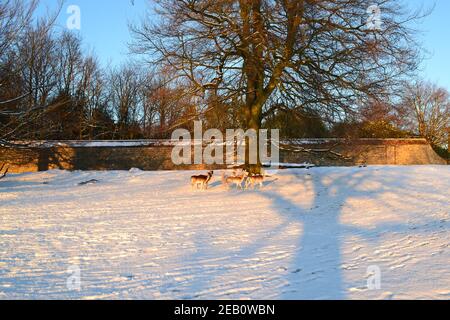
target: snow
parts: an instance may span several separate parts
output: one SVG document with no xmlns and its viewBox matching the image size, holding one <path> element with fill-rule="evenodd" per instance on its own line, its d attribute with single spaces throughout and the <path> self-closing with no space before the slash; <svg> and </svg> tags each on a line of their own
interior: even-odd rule
<svg viewBox="0 0 450 320">
<path fill-rule="evenodd" d="M 268 178 L 263 190 L 227 191 L 221 186 L 218 171 L 208 191 L 190 190 L 189 178 L 194 172 L 145 172 L 135 169 L 128 172 L 74 172 L 54 171 L 29 174 L 11 175 L 0 182 L 0 299 L 365 299 L 450 299 L 450 169 L 445 166 L 413 167 L 321 168 L 279 170 L 278 175 Z M 381 271 L 381 289 L 369 290 L 367 283 L 374 266 Z M 81 291 L 66 286 L 74 267 L 80 269 Z M 96 183 L 79 185 L 96 179 Z"/>
</svg>

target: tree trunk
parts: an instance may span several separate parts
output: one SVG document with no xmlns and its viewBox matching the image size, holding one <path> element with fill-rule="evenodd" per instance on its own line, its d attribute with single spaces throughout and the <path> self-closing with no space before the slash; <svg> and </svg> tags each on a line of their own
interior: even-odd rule
<svg viewBox="0 0 450 320">
<path fill-rule="evenodd" d="M 256 104 L 247 107 L 246 113 L 247 127 L 248 130 L 256 130 L 256 139 L 257 151 L 257 163 L 250 164 L 250 141 L 247 136 L 245 143 L 246 143 L 246 155 L 245 170 L 251 175 L 260 175 L 262 171 L 262 164 L 260 159 L 259 138 L 259 132 L 261 128 L 261 121 L 262 123 L 261 114 L 262 109 L 260 105 Z"/>
</svg>

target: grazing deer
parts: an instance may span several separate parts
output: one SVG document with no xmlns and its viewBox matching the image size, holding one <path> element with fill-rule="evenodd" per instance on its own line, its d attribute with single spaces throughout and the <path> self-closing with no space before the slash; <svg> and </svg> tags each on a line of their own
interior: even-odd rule
<svg viewBox="0 0 450 320">
<path fill-rule="evenodd" d="M 261 188 L 263 188 L 264 184 L 264 175 L 253 175 L 255 176 L 250 176 L 247 178 L 246 185 L 246 190 L 251 185 L 254 190 L 257 184 Z"/>
<path fill-rule="evenodd" d="M 230 186 L 231 185 L 236 185 L 236 189 L 237 188 L 243 189 L 243 185 L 242 185 L 246 177 L 246 175 L 245 174 L 241 176 L 231 176 L 227 177 L 224 172 L 222 175 L 222 182 L 228 189 Z"/>
<path fill-rule="evenodd" d="M 3 172 L 4 169 L 6 165 L 7 164 L 3 164 L 0 169 L 0 179 L 3 179 L 7 174 L 9 170 L 9 168 L 6 168 L 7 169 Z"/>
<path fill-rule="evenodd" d="M 191 179 L 191 187 L 194 188 L 194 185 L 198 190 L 198 188 L 200 185 L 202 190 L 206 190 L 208 187 L 208 185 L 211 180 L 214 173 L 214 171 L 210 171 L 207 175 L 200 175 L 192 176 Z"/>
</svg>

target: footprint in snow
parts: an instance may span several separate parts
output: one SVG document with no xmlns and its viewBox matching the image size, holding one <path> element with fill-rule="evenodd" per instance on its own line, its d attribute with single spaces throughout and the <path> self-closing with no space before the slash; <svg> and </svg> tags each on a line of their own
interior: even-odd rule
<svg viewBox="0 0 450 320">
<path fill-rule="evenodd" d="M 81 186 L 95 184 L 99 182 L 98 180 L 94 179 L 91 180 L 83 182 L 81 182 L 77 185 Z"/>
</svg>

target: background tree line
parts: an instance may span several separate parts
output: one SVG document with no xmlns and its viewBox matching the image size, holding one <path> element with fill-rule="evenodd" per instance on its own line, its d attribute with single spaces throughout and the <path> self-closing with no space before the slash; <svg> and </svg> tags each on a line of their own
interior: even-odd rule
<svg viewBox="0 0 450 320">
<path fill-rule="evenodd" d="M 28 3 L 22 1 L 10 0 L 0 4 L 0 133 L 4 146 L 9 141 L 43 139 L 61 140 L 66 139 L 90 140 L 95 139 L 122 139 L 165 138 L 170 137 L 169 129 L 182 119 L 194 112 L 192 102 L 186 94 L 186 85 L 180 82 L 170 82 L 170 70 L 159 69 L 151 71 L 131 61 L 119 67 L 106 69 L 101 66 L 96 56 L 84 51 L 82 40 L 78 34 L 67 30 L 57 31 L 53 24 L 56 15 L 37 20 L 33 16 L 39 2 L 35 1 Z"/>
<path fill-rule="evenodd" d="M 278 128 L 283 138 L 323 138 L 327 137 L 374 138 L 425 137 L 436 147 L 446 148 L 450 99 L 447 90 L 419 80 L 412 82 L 421 59 L 414 34 L 404 22 L 420 18 L 420 13 L 409 14 L 406 21 L 403 8 L 394 1 L 382 1 L 385 31 L 367 29 L 364 15 L 367 5 L 366 1 L 277 1 L 207 1 L 156 1 L 160 6 L 161 21 L 155 25 L 149 18 L 130 28 L 135 40 L 131 48 L 136 58 L 117 68 L 104 68 L 95 55 L 83 50 L 82 38 L 76 33 L 54 28 L 56 14 L 38 19 L 34 16 L 38 1 L 7 0 L 0 3 L 0 141 L 4 147 L 21 140 L 68 140 L 169 138 L 173 130 L 180 127 L 190 129 L 193 120 L 203 120 L 206 127 L 223 129 L 234 128 Z"/>
</svg>

